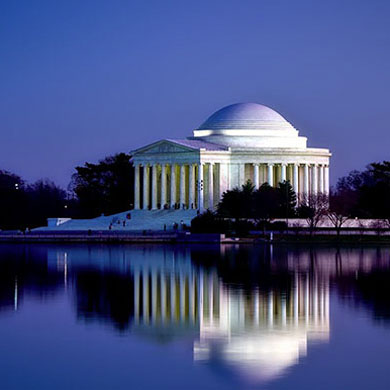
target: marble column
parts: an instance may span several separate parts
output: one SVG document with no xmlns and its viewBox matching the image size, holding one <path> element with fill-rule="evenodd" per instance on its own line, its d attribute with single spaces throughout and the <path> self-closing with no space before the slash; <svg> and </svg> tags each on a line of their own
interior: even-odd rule
<svg viewBox="0 0 390 390">
<path fill-rule="evenodd" d="M 134 318 L 136 323 L 138 324 L 139 320 L 140 310 L 139 306 L 140 300 L 140 290 L 139 292 L 140 286 L 140 275 L 138 269 L 134 270 Z"/>
<path fill-rule="evenodd" d="M 184 203 L 185 205 L 185 165 L 183 164 L 181 165 L 180 166 L 180 200 L 179 198 L 180 207 L 182 210 Z"/>
<path fill-rule="evenodd" d="M 293 167 L 293 188 L 296 195 L 298 196 L 299 188 L 299 166 L 298 164 L 294 164 Z"/>
<path fill-rule="evenodd" d="M 281 164 L 281 182 L 283 182 L 287 180 L 287 175 L 286 171 L 287 165 L 285 164 Z"/>
<path fill-rule="evenodd" d="M 267 181 L 270 186 L 274 186 L 274 178 L 273 169 L 274 165 L 272 164 L 268 164 L 267 167 Z"/>
<path fill-rule="evenodd" d="M 143 313 L 142 315 L 144 324 L 149 322 L 149 315 L 150 313 L 149 308 L 150 310 L 149 303 L 149 276 L 146 270 L 142 270 L 143 287 L 143 291 L 142 295 L 143 301 Z"/>
<path fill-rule="evenodd" d="M 315 195 L 317 194 L 318 190 L 318 168 L 316 164 L 314 164 L 311 169 L 312 171 L 312 176 L 311 174 L 312 181 L 311 185 L 312 189 L 312 194 Z"/>
<path fill-rule="evenodd" d="M 203 168 L 204 164 L 200 163 L 202 164 L 198 164 L 198 208 L 201 213 L 204 209 L 204 187 L 203 172 Z"/>
<path fill-rule="evenodd" d="M 299 277 L 297 273 L 296 272 L 294 279 L 295 279 L 293 297 L 293 310 L 294 324 L 297 326 L 299 322 L 299 292 L 300 294 L 299 285 Z"/>
<path fill-rule="evenodd" d="M 260 169 L 259 164 L 253 164 L 254 168 L 254 183 L 255 189 L 258 189 L 260 185 Z"/>
<path fill-rule="evenodd" d="M 152 210 L 156 210 L 157 208 L 157 168 L 157 164 L 153 164 L 151 168 L 152 168 L 152 189 L 151 187 L 152 195 Z"/>
<path fill-rule="evenodd" d="M 143 166 L 143 208 L 144 210 L 148 210 L 149 208 L 149 199 L 150 193 L 149 182 L 150 178 L 149 173 L 150 175 L 149 167 L 147 164 Z"/>
<path fill-rule="evenodd" d="M 157 287 L 157 271 L 153 270 L 151 274 L 151 296 L 152 300 L 151 305 L 151 315 L 152 323 L 156 323 L 157 317 L 157 294 L 158 296 Z"/>
<path fill-rule="evenodd" d="M 213 176 L 214 164 L 212 163 L 209 164 L 208 177 L 208 208 L 211 210 L 213 210 L 214 204 L 214 189 Z"/>
<path fill-rule="evenodd" d="M 139 211 L 140 207 L 140 165 L 138 164 L 136 164 L 134 168 L 134 209 Z"/>
<path fill-rule="evenodd" d="M 176 203 L 176 166 L 175 164 L 171 164 L 170 171 L 171 180 L 170 183 L 170 205 L 173 209 Z"/>
<path fill-rule="evenodd" d="M 189 208 L 195 208 L 195 182 L 194 178 L 195 178 L 194 172 L 194 168 L 195 168 L 193 164 L 189 164 Z"/>
<path fill-rule="evenodd" d="M 271 291 L 268 296 L 267 309 L 267 321 L 269 326 L 272 326 L 274 321 L 274 301 L 273 292 Z"/>
<path fill-rule="evenodd" d="M 324 192 L 324 165 L 320 165 L 319 168 L 319 192 L 323 194 Z"/>
<path fill-rule="evenodd" d="M 162 164 L 161 169 L 162 169 L 161 174 L 161 209 L 164 209 L 165 204 L 167 203 L 166 196 L 166 180 L 167 182 L 166 173 L 166 165 L 164 164 Z"/>
<path fill-rule="evenodd" d="M 245 164 L 238 164 L 238 185 L 241 189 L 241 186 L 245 184 Z"/>
<path fill-rule="evenodd" d="M 309 194 L 309 168 L 308 164 L 304 164 L 303 187 L 303 193 L 306 198 Z"/>
<path fill-rule="evenodd" d="M 324 169 L 324 192 L 327 196 L 329 193 L 329 166 L 325 166 Z"/>
<path fill-rule="evenodd" d="M 184 324 L 186 320 L 185 313 L 185 276 L 182 274 L 181 273 L 179 279 L 180 289 L 180 293 L 179 297 L 180 303 L 180 320 L 181 324 Z"/>
<path fill-rule="evenodd" d="M 160 286 L 160 292 L 161 290 L 160 298 L 161 318 L 163 323 L 167 322 L 166 321 L 167 307 L 167 288 L 166 281 L 167 275 L 163 272 L 161 273 Z"/>
</svg>

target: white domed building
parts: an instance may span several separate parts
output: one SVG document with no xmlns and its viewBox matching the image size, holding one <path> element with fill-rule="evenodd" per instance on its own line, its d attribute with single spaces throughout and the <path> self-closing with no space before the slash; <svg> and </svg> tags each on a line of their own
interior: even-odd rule
<svg viewBox="0 0 390 390">
<path fill-rule="evenodd" d="M 135 169 L 135 185 L 134 208 L 148 210 L 173 208 L 205 210 L 214 209 L 225 191 L 243 185 L 249 180 L 257 187 L 266 182 L 273 186 L 285 180 L 289 181 L 298 195 L 304 194 L 329 193 L 329 161 L 331 154 L 328 149 L 307 147 L 307 138 L 300 136 L 298 131 L 278 113 L 269 107 L 254 103 L 238 103 L 223 108 L 213 114 L 193 132 L 193 136 L 183 139 L 164 139 L 136 150 L 132 152 Z"/>
</svg>

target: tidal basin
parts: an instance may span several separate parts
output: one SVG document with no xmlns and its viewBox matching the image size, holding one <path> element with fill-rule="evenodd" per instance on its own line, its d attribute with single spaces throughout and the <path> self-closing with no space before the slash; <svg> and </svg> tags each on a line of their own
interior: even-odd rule
<svg viewBox="0 0 390 390">
<path fill-rule="evenodd" d="M 3 245 L 0 250 L 0 389 L 339 389 L 388 389 L 390 385 L 389 373 L 390 329 L 390 247 L 363 247 L 317 248 L 225 245 L 144 245 Z"/>
</svg>

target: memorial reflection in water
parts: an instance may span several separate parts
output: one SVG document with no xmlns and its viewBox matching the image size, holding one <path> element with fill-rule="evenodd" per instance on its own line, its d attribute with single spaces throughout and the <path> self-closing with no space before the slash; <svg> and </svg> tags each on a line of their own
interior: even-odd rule
<svg viewBox="0 0 390 390">
<path fill-rule="evenodd" d="M 192 267 L 178 266 L 174 260 L 170 266 L 156 267 L 151 264 L 138 264 L 134 269 L 134 314 L 136 323 L 140 326 L 176 327 L 196 327 L 199 333 L 199 340 L 194 342 L 194 359 L 198 361 L 216 359 L 235 365 L 247 375 L 267 379 L 279 374 L 287 367 L 298 362 L 299 357 L 306 354 L 307 340 L 326 341 L 329 336 L 329 282 L 307 273 L 295 273 L 290 289 L 286 291 L 271 290 L 264 293 L 256 288 L 250 291 L 226 286 L 220 279 L 216 270 L 199 269 L 196 273 Z"/>
<path fill-rule="evenodd" d="M 59 299 L 70 303 L 70 317 L 76 312 L 77 329 L 83 320 L 87 329 L 91 323 L 110 325 L 102 333 L 106 336 L 118 333 L 132 341 L 138 340 L 163 345 L 162 352 L 170 350 L 169 346 L 186 345 L 185 358 L 190 352 L 197 368 L 207 364 L 225 376 L 229 373 L 253 383 L 264 383 L 290 375 L 293 367 L 301 362 L 303 357 L 312 355 L 311 344 L 322 350 L 328 346 L 335 318 L 340 315 L 340 305 L 368 312 L 373 321 L 386 321 L 390 319 L 388 287 L 390 278 L 390 250 L 386 248 L 317 248 L 313 250 L 263 246 L 108 246 L 88 245 L 56 246 L 33 245 L 29 246 L 3 246 L 0 258 L 0 308 L 2 312 L 22 312 L 31 305 L 31 297 L 42 301 L 49 309 Z M 126 350 L 131 358 L 138 359 L 138 355 L 131 348 Z M 54 332 L 48 323 L 48 332 Z M 22 337 L 29 333 L 27 328 Z M 177 340 L 185 343 L 174 344 Z"/>
<path fill-rule="evenodd" d="M 131 280 L 127 296 L 117 297 L 125 301 L 132 298 L 133 331 L 158 337 L 172 338 L 194 334 L 193 355 L 196 362 L 216 360 L 242 372 L 246 377 L 263 381 L 281 375 L 284 370 L 297 363 L 300 357 L 305 356 L 308 341 L 325 342 L 329 337 L 329 277 L 308 270 L 294 271 L 286 269 L 287 280 L 280 282 L 280 276 L 274 273 L 267 288 L 263 289 L 261 284 L 249 286 L 225 282 L 219 273 L 218 264 L 224 261 L 224 256 L 233 253 L 235 261 L 240 261 L 240 254 L 235 254 L 234 248 L 226 254 L 219 251 L 206 252 L 217 257 L 208 266 L 190 260 L 199 257 L 189 248 L 161 249 L 144 248 L 127 253 L 111 251 L 106 261 L 99 251 L 89 250 L 89 266 L 100 264 L 100 270 L 116 268 L 117 272 L 125 273 Z M 65 278 L 69 262 L 76 270 L 85 268 L 85 257 L 58 251 L 49 255 L 57 258 L 57 265 L 63 266 Z M 268 253 L 268 266 L 262 271 L 267 275 L 272 275 L 272 259 Z"/>
</svg>

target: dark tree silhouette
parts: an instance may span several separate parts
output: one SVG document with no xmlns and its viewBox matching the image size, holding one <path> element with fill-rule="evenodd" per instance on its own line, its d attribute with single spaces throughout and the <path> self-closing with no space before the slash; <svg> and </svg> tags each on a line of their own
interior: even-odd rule
<svg viewBox="0 0 390 390">
<path fill-rule="evenodd" d="M 220 217 L 214 213 L 209 210 L 203 213 L 192 219 L 191 224 L 191 233 L 224 233 L 228 232 L 231 227 L 230 225 L 230 221 Z"/>
<path fill-rule="evenodd" d="M 277 215 L 280 208 L 280 195 L 279 191 L 275 188 L 270 186 L 268 183 L 265 183 L 259 187 L 259 189 L 253 194 L 253 218 L 262 223 L 264 227 L 266 223 L 267 223 L 273 218 Z"/>
<path fill-rule="evenodd" d="M 65 215 L 66 196 L 66 192 L 48 180 L 40 180 L 30 185 L 26 185 L 20 177 L 14 174 L 4 171 L 0 171 L 0 229 L 7 230 L 12 230 L 30 228 L 46 225 L 46 221 L 48 217 L 60 217 Z"/>
<path fill-rule="evenodd" d="M 351 216 L 363 218 L 378 218 L 390 220 L 390 162 L 384 161 L 381 163 L 372 163 L 363 171 L 353 171 L 347 176 L 339 179 L 335 192 L 342 193 Z"/>
<path fill-rule="evenodd" d="M 252 199 L 254 191 L 254 187 L 250 181 L 246 181 L 248 182 L 242 186 L 241 189 L 237 187 L 232 190 L 224 192 L 221 200 L 218 206 L 218 215 L 225 217 L 234 218 L 236 222 L 243 218 L 252 218 Z"/>
<path fill-rule="evenodd" d="M 300 204 L 297 210 L 298 216 L 306 219 L 309 229 L 311 236 L 314 231 L 327 214 L 329 205 L 329 199 L 327 195 L 320 193 L 315 194 L 303 195 Z"/>
<path fill-rule="evenodd" d="M 46 225 L 47 218 L 52 217 L 64 217 L 68 212 L 67 195 L 65 191 L 57 186 L 52 181 L 45 179 L 47 180 L 40 180 L 26 187 L 26 192 L 28 200 L 27 205 L 27 214 L 29 218 L 27 226 L 31 228 L 32 227 L 42 226 Z"/>
<path fill-rule="evenodd" d="M 342 227 L 351 217 L 352 208 L 349 197 L 349 192 L 341 189 L 335 191 L 331 191 L 329 198 L 329 208 L 327 212 L 327 216 L 330 221 L 336 230 L 338 237 Z"/>
<path fill-rule="evenodd" d="M 17 229 L 22 225 L 26 216 L 26 195 L 24 189 L 24 181 L 18 176 L 6 171 L 0 170 L 0 229 Z"/>
<path fill-rule="evenodd" d="M 79 201 L 80 211 L 82 217 L 95 217 L 103 214 L 111 214 L 131 209 L 134 195 L 134 171 L 130 155 L 123 153 L 112 156 L 106 157 L 97 164 L 87 163 L 82 167 L 76 167 L 76 172 L 72 177 L 70 188 L 76 195 Z"/>
<path fill-rule="evenodd" d="M 297 197 L 289 181 L 283 181 L 278 184 L 277 190 L 279 193 L 279 203 L 280 203 L 279 207 L 278 216 L 282 218 L 286 217 L 290 218 L 296 216 Z"/>
</svg>

